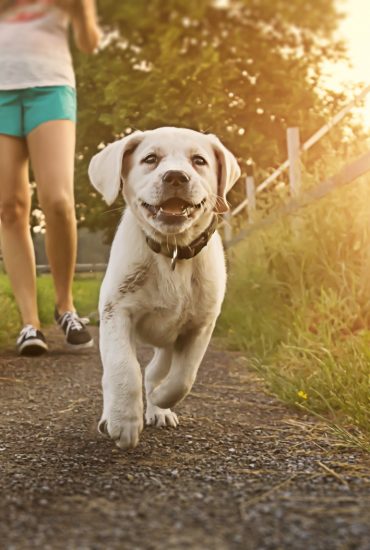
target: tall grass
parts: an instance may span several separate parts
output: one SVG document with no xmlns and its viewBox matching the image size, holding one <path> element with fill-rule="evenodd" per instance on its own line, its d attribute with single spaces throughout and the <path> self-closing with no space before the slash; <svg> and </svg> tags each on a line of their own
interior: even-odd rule
<svg viewBox="0 0 370 550">
<path fill-rule="evenodd" d="M 273 225 L 267 230 L 255 233 L 230 252 L 231 272 L 227 296 L 218 328 L 218 334 L 226 335 L 229 346 L 247 352 L 250 362 L 265 376 L 273 391 L 290 403 L 305 407 L 319 414 L 324 414 L 338 425 L 351 427 L 365 435 L 370 449 L 370 230 L 370 179 L 363 179 L 290 217 Z"/>
<path fill-rule="evenodd" d="M 0 347 L 4 347 L 14 345 L 14 341 L 21 327 L 21 322 L 19 314 L 11 289 L 8 277 L 4 274 L 0 273 Z M 97 308 L 99 290 L 101 281 L 101 275 L 91 277 L 86 277 L 80 276 L 75 279 L 73 287 L 74 298 L 76 307 L 79 313 L 84 316 L 95 312 Z M 45 326 L 51 324 L 53 320 L 55 298 L 51 276 L 47 275 L 38 277 L 37 282 L 38 304 L 41 323 Z"/>
</svg>

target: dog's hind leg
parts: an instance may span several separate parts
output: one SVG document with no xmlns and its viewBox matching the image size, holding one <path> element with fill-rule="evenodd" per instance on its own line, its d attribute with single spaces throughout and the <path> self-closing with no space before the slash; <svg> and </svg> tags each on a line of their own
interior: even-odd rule
<svg viewBox="0 0 370 550">
<path fill-rule="evenodd" d="M 145 371 L 145 385 L 147 401 L 147 405 L 145 417 L 147 425 L 153 425 L 158 427 L 167 426 L 176 427 L 178 424 L 178 420 L 177 415 L 168 408 L 164 409 L 153 404 L 149 394 L 158 386 L 168 373 L 171 365 L 173 351 L 172 347 L 163 349 L 156 348 L 152 359 Z"/>
<path fill-rule="evenodd" d="M 164 378 L 162 382 L 149 393 L 149 398 L 154 405 L 163 408 L 173 407 L 185 397 L 190 391 L 195 380 L 198 369 L 208 346 L 214 328 L 215 322 L 213 322 L 208 325 L 180 336 L 175 343 L 171 365 L 168 375 Z"/>
</svg>

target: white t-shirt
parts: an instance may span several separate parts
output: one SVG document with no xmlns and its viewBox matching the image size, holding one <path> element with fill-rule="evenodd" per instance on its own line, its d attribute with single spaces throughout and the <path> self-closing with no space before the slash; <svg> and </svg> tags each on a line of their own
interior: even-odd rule
<svg viewBox="0 0 370 550">
<path fill-rule="evenodd" d="M 71 56 L 68 44 L 68 16 L 61 10 L 53 5 L 53 0 L 6 0 L 0 3 L 0 90 L 21 89 L 40 86 L 46 86 L 67 85 L 75 87 L 75 79 Z"/>
</svg>

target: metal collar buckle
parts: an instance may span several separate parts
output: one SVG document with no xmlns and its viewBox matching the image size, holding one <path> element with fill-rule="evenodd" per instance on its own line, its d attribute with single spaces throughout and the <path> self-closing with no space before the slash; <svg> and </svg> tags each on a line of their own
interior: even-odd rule
<svg viewBox="0 0 370 550">
<path fill-rule="evenodd" d="M 175 269 L 178 257 L 178 249 L 177 244 L 176 244 L 173 251 L 171 259 L 171 270 L 174 271 Z"/>
</svg>

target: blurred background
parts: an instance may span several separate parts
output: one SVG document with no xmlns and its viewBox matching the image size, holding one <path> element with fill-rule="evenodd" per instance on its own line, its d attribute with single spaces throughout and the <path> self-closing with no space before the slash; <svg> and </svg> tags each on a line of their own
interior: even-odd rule
<svg viewBox="0 0 370 550">
<path fill-rule="evenodd" d="M 169 0 L 164 3 L 159 0 L 118 3 L 113 0 L 98 3 L 106 38 L 98 55 L 91 57 L 76 53 L 75 60 L 79 89 L 79 140 L 77 170 L 78 212 L 81 224 L 94 229 L 101 228 L 111 233 L 116 225 L 119 212 L 104 214 L 104 206 L 87 184 L 86 168 L 88 161 L 97 148 L 137 128 L 142 130 L 163 125 L 185 126 L 217 134 L 238 157 L 244 171 L 248 162 L 254 162 L 256 180 L 261 181 L 287 158 L 286 128 L 299 126 L 302 143 L 348 103 L 367 81 L 367 72 L 370 68 L 366 45 L 369 40 L 365 32 L 370 8 L 365 0 L 296 0 L 292 2 L 288 0 Z M 325 140 L 321 140 L 303 161 L 315 181 L 323 175 L 322 169 L 334 158 L 347 158 L 365 146 L 370 118 L 370 109 L 351 111 L 342 124 L 333 129 Z M 230 199 L 236 203 L 243 192 L 242 180 Z"/>
</svg>

